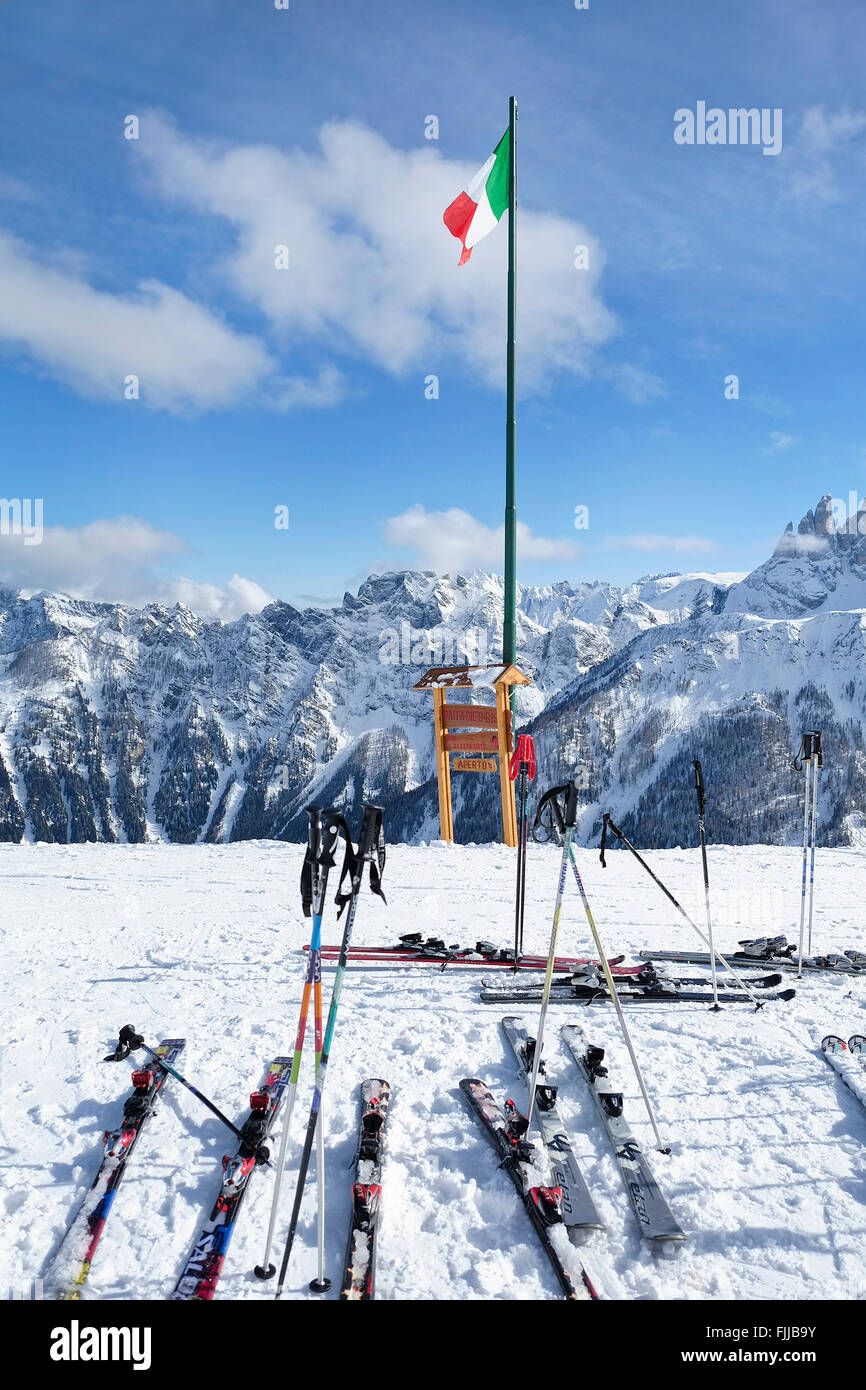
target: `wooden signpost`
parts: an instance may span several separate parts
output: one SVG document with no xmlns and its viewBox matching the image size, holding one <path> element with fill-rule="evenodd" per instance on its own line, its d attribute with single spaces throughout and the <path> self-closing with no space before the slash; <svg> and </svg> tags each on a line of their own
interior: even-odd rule
<svg viewBox="0 0 866 1390">
<path fill-rule="evenodd" d="M 414 686 L 414 690 L 432 690 L 434 698 L 434 728 L 441 839 L 453 843 L 453 817 L 450 772 L 492 772 L 499 771 L 503 842 L 512 848 L 518 845 L 514 785 L 509 776 L 509 765 L 514 746 L 510 694 L 512 686 L 532 683 L 514 664 L 431 668 Z M 449 704 L 446 699 L 447 689 L 493 689 L 496 706 L 476 704 Z M 487 755 L 456 757 L 452 766 L 451 753 Z"/>
</svg>

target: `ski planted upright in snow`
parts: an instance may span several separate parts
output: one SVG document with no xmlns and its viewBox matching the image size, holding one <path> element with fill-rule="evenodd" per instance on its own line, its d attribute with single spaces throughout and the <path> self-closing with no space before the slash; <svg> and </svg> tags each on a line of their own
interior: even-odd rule
<svg viewBox="0 0 866 1390">
<path fill-rule="evenodd" d="M 467 1078 L 460 1081 L 460 1087 L 469 1107 L 482 1126 L 487 1137 L 521 1197 L 566 1298 L 572 1300 L 581 1296 L 557 1246 L 556 1233 L 562 1226 L 561 1189 L 547 1185 L 535 1165 L 533 1145 L 524 1138 L 527 1122 L 511 1108 L 509 1116 L 501 1109 L 486 1084 L 478 1078 Z M 599 1296 L 586 1271 L 581 1268 L 581 1278 L 586 1296 L 594 1300 Z"/>
<path fill-rule="evenodd" d="M 652 1244 L 664 1247 L 669 1242 L 683 1242 L 686 1237 L 659 1188 L 645 1156 L 632 1133 L 623 1113 L 623 1096 L 611 1087 L 606 1069 L 603 1065 L 604 1050 L 587 1044 L 579 1027 L 567 1026 L 562 1029 L 562 1035 L 593 1094 L 606 1129 L 643 1238 Z"/>
<path fill-rule="evenodd" d="M 293 1058 L 277 1056 L 271 1064 L 261 1087 L 250 1095 L 250 1112 L 241 1129 L 242 1138 L 234 1155 L 224 1155 L 221 1186 L 213 1207 L 188 1257 L 171 1295 L 174 1301 L 212 1300 L 240 1210 L 252 1175 L 257 1165 L 268 1161 L 270 1151 L 263 1145 L 271 1130 L 290 1079 Z"/>
<path fill-rule="evenodd" d="M 382 1167 L 391 1089 L 389 1083 L 382 1079 L 368 1079 L 361 1084 L 361 1108 L 349 1235 L 341 1299 L 357 1301 L 368 1301 L 374 1299 L 375 1269 L 382 1190 Z"/>
<path fill-rule="evenodd" d="M 604 1224 L 597 1211 L 556 1107 L 557 1087 L 551 1084 L 543 1061 L 539 1072 L 544 1079 L 537 1087 L 535 1099 L 535 1117 L 548 1156 L 554 1185 L 562 1190 L 562 1219 L 570 1238 L 576 1243 L 584 1241 L 592 1230 L 604 1230 Z M 529 1081 L 534 1060 L 535 1039 L 529 1036 L 523 1021 L 514 1016 L 507 1016 L 502 1019 L 503 1028 L 525 1078 Z"/>
<path fill-rule="evenodd" d="M 156 1048 L 156 1059 L 132 1073 L 133 1091 L 124 1104 L 123 1117 L 119 1129 L 104 1132 L 102 1162 L 81 1207 L 66 1233 L 46 1277 L 46 1287 L 55 1290 L 53 1297 L 62 1300 L 79 1300 L 118 1189 L 143 1128 L 154 1111 L 158 1096 L 169 1075 L 159 1064 L 160 1057 L 170 1064 L 177 1061 L 185 1047 L 185 1039 L 165 1039 Z"/>
</svg>

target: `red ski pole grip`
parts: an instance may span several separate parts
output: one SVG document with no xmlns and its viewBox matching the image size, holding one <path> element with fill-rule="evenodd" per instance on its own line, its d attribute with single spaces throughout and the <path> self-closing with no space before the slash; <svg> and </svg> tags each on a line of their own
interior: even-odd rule
<svg viewBox="0 0 866 1390">
<path fill-rule="evenodd" d="M 529 780 L 533 780 L 536 772 L 536 762 L 533 738 L 527 734 L 518 735 L 516 750 L 512 756 L 509 768 L 509 776 L 512 781 L 516 780 L 520 771 L 525 767 Z"/>
</svg>

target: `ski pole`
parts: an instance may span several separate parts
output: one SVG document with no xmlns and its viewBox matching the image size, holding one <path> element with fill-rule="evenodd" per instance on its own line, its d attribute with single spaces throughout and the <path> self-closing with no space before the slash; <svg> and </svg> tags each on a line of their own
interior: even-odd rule
<svg viewBox="0 0 866 1390">
<path fill-rule="evenodd" d="M 312 1292 L 321 1293 L 327 1292 L 331 1286 L 331 1280 L 324 1274 L 325 1196 L 324 1165 L 324 1118 L 323 1107 L 320 1103 L 316 1134 L 317 1212 L 317 1245 L 318 1265 L 316 1278 L 311 1281 L 309 1287 Z M 323 1043 L 321 974 L 314 989 L 315 1075 L 318 1079 Z"/>
<path fill-rule="evenodd" d="M 813 744 L 813 736 L 810 731 L 803 735 L 799 751 L 792 762 L 796 771 L 805 770 L 804 793 L 803 857 L 798 962 L 797 978 L 802 978 L 802 965 L 804 949 L 804 938 L 807 882 L 808 846 L 810 819 L 811 766 Z"/>
<path fill-rule="evenodd" d="M 670 1154 L 670 1146 L 663 1143 L 654 1112 L 632 1041 L 615 984 L 603 945 L 594 918 L 576 861 L 573 846 L 570 846 L 570 858 L 572 867 L 592 935 L 606 979 L 608 990 L 615 1007 L 624 1041 L 627 1048 L 654 1133 L 659 1151 L 665 1154 Z"/>
<path fill-rule="evenodd" d="M 707 929 L 710 946 L 713 999 L 713 1011 L 719 1011 L 716 959 L 713 943 L 713 925 L 711 912 L 704 814 L 706 801 L 703 777 L 700 761 L 693 759 L 694 782 L 698 803 L 699 824 L 707 921 Z"/>
<path fill-rule="evenodd" d="M 135 1051 L 142 1050 L 158 1062 L 161 1068 L 179 1082 L 198 1099 L 239 1139 L 243 1137 L 239 1128 L 222 1113 L 214 1103 L 161 1057 L 157 1051 L 144 1042 L 143 1037 L 136 1032 L 133 1025 L 125 1025 L 120 1031 L 118 1043 L 114 1053 L 107 1055 L 103 1060 L 107 1062 L 119 1061 L 123 1060 Z"/>
<path fill-rule="evenodd" d="M 318 990 L 319 1011 L 321 1015 L 321 938 L 322 916 L 327 879 L 328 861 L 322 866 L 319 861 L 323 838 L 321 808 L 312 805 L 308 809 L 308 845 L 301 876 L 302 904 L 305 916 L 312 914 L 313 922 L 307 971 L 303 989 L 292 1065 L 285 1102 L 285 1117 L 277 1163 L 275 1183 L 263 1260 L 253 1271 L 261 1279 L 271 1278 L 277 1269 L 269 1262 L 278 1211 L 282 1179 L 285 1168 L 291 1119 L 296 1095 L 311 995 Z"/>
<path fill-rule="evenodd" d="M 551 789 L 541 799 L 537 808 L 535 826 L 540 824 L 544 807 L 548 806 L 558 830 L 564 833 L 560 872 L 556 896 L 539 1020 L 536 1032 L 536 1040 L 532 1074 L 530 1080 L 527 1120 L 531 1125 L 542 1057 L 543 1035 L 555 964 L 557 938 L 571 845 L 577 814 L 577 785 L 573 781 Z M 558 798 L 564 796 L 564 810 L 559 806 Z"/>
<path fill-rule="evenodd" d="M 519 829 L 515 915 L 515 971 L 523 949 L 523 933 L 525 902 L 526 855 L 528 834 L 528 782 L 535 778 L 536 764 L 533 739 L 531 735 L 518 735 L 517 746 L 509 766 L 509 776 L 512 781 L 519 776 L 518 792 L 519 806 Z"/>
<path fill-rule="evenodd" d="M 603 824 L 600 851 L 600 860 L 602 867 L 606 867 L 605 850 L 608 829 L 610 830 L 631 853 L 705 945 L 711 945 L 704 933 L 689 915 L 676 898 L 643 858 L 619 827 L 614 823 L 609 813 L 603 815 Z M 763 1008 L 763 1004 L 750 988 L 746 980 L 739 975 L 724 955 L 715 950 L 715 958 L 737 983 L 751 998 L 757 1009 Z"/>
<path fill-rule="evenodd" d="M 817 827 L 818 793 L 818 773 L 823 764 L 822 743 L 822 732 L 813 731 L 813 775 L 811 833 L 809 900 L 808 929 L 808 938 L 807 951 L 811 956 L 814 895 L 815 846 Z"/>
<path fill-rule="evenodd" d="M 297 1178 L 294 1202 L 284 1249 L 275 1298 L 281 1298 L 298 1223 L 313 1144 L 319 1121 L 322 1097 L 326 1082 L 328 1064 L 348 957 L 357 903 L 361 888 L 365 864 L 370 864 L 370 885 L 372 890 L 384 899 L 381 887 L 381 878 L 385 862 L 385 851 L 381 807 L 366 804 L 364 808 L 357 850 L 353 850 L 349 829 L 343 817 L 333 812 L 328 813 L 328 823 L 335 825 L 346 839 L 346 855 L 340 881 L 342 885 L 347 869 L 351 869 L 351 889 L 348 895 L 337 894 L 338 913 L 348 904 L 348 910 L 341 946 L 339 963 L 333 986 L 323 1045 Z"/>
</svg>

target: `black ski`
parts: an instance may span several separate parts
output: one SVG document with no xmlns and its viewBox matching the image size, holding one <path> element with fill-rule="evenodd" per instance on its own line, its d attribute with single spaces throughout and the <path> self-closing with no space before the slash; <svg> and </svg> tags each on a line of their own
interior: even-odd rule
<svg viewBox="0 0 866 1390">
<path fill-rule="evenodd" d="M 618 991 L 622 988 L 712 988 L 711 978 L 704 976 L 669 976 L 657 973 L 650 968 L 646 971 L 631 977 L 614 977 L 617 984 Z M 606 989 L 606 982 L 599 971 L 576 971 L 574 973 L 553 977 L 551 989 L 568 990 L 578 986 Z M 783 977 L 779 972 L 767 975 L 746 977 L 744 982 L 753 989 L 774 989 L 782 983 Z M 543 985 L 543 976 L 527 979 L 521 978 L 516 987 L 522 991 L 540 990 Z M 489 989 L 500 989 L 504 987 L 501 977 L 486 977 L 481 980 L 482 987 Z"/>
<path fill-rule="evenodd" d="M 168 1079 L 168 1073 L 160 1067 L 158 1057 L 172 1065 L 181 1055 L 185 1046 L 185 1039 L 165 1039 L 156 1048 L 157 1058 L 132 1073 L 134 1090 L 125 1103 L 120 1128 L 104 1133 L 102 1162 L 81 1207 L 66 1232 L 60 1247 L 52 1262 L 46 1280 L 47 1287 L 54 1290 L 50 1297 L 71 1301 L 79 1300 L 118 1189 L 143 1128 L 154 1111 L 158 1095 Z"/>
<path fill-rule="evenodd" d="M 738 965 L 764 965 L 780 971 L 799 971 L 799 961 L 795 946 L 788 944 L 784 935 L 773 938 L 762 938 L 755 941 L 745 941 L 738 943 L 742 949 L 728 956 L 729 961 Z M 850 974 L 866 974 L 866 957 L 856 951 L 848 951 L 843 954 L 831 953 L 821 956 L 803 957 L 802 971 Z M 707 965 L 710 961 L 710 954 L 701 952 L 654 950 L 643 950 L 638 953 L 642 959 L 649 961 L 663 961 Z"/>
<path fill-rule="evenodd" d="M 592 1230 L 603 1230 L 604 1226 L 593 1201 L 556 1107 L 557 1086 L 552 1085 L 543 1061 L 539 1070 L 542 1078 L 536 1090 L 535 1117 L 548 1157 L 554 1184 L 561 1189 L 563 1222 L 572 1241 L 576 1243 L 583 1241 Z M 502 1021 L 503 1028 L 525 1078 L 530 1078 L 534 1061 L 535 1039 L 529 1036 L 523 1021 L 514 1016 L 506 1016 Z"/>
<path fill-rule="evenodd" d="M 375 1267 L 382 1192 L 381 1178 L 391 1087 L 385 1079 L 368 1079 L 361 1084 L 361 1108 L 349 1237 L 341 1297 L 346 1300 L 367 1301 L 374 1299 Z"/>
<path fill-rule="evenodd" d="M 587 1044 L 581 1030 L 573 1025 L 562 1028 L 562 1035 L 578 1067 L 591 1089 L 606 1129 L 643 1238 L 654 1245 L 664 1246 L 669 1242 L 683 1242 L 686 1237 L 659 1188 L 647 1161 L 624 1116 L 622 1094 L 614 1091 L 608 1080 L 607 1069 L 603 1066 L 604 1050 Z"/>
<path fill-rule="evenodd" d="M 617 998 L 624 1004 L 706 1003 L 708 997 L 705 990 L 679 989 L 658 984 L 650 986 L 617 988 Z M 542 1001 L 542 988 L 536 987 L 522 988 L 519 983 L 501 985 L 497 984 L 481 989 L 480 998 L 482 1003 L 499 1003 L 512 1002 L 535 1003 Z M 598 1002 L 612 1002 L 604 982 L 599 985 L 573 985 L 567 989 L 550 990 L 550 1004 L 592 1004 Z M 741 992 L 720 990 L 716 995 L 721 1003 L 754 1003 L 750 996 Z M 767 992 L 760 1000 L 759 1007 L 770 1001 L 788 1001 L 796 995 L 794 988 L 775 993 Z"/>
<path fill-rule="evenodd" d="M 548 1187 L 535 1165 L 533 1147 L 524 1137 L 528 1122 L 511 1108 L 509 1116 L 501 1109 L 486 1084 L 478 1078 L 467 1078 L 460 1081 L 460 1087 L 469 1107 L 482 1126 L 487 1137 L 501 1159 L 501 1165 L 507 1172 L 521 1197 L 566 1298 L 572 1300 L 579 1298 L 576 1285 L 557 1247 L 555 1232 L 562 1227 L 561 1194 L 560 1189 Z M 585 1270 L 581 1267 L 581 1278 L 586 1296 L 594 1300 L 599 1296 Z M 566 1250 L 571 1250 L 566 1238 Z"/>
</svg>

